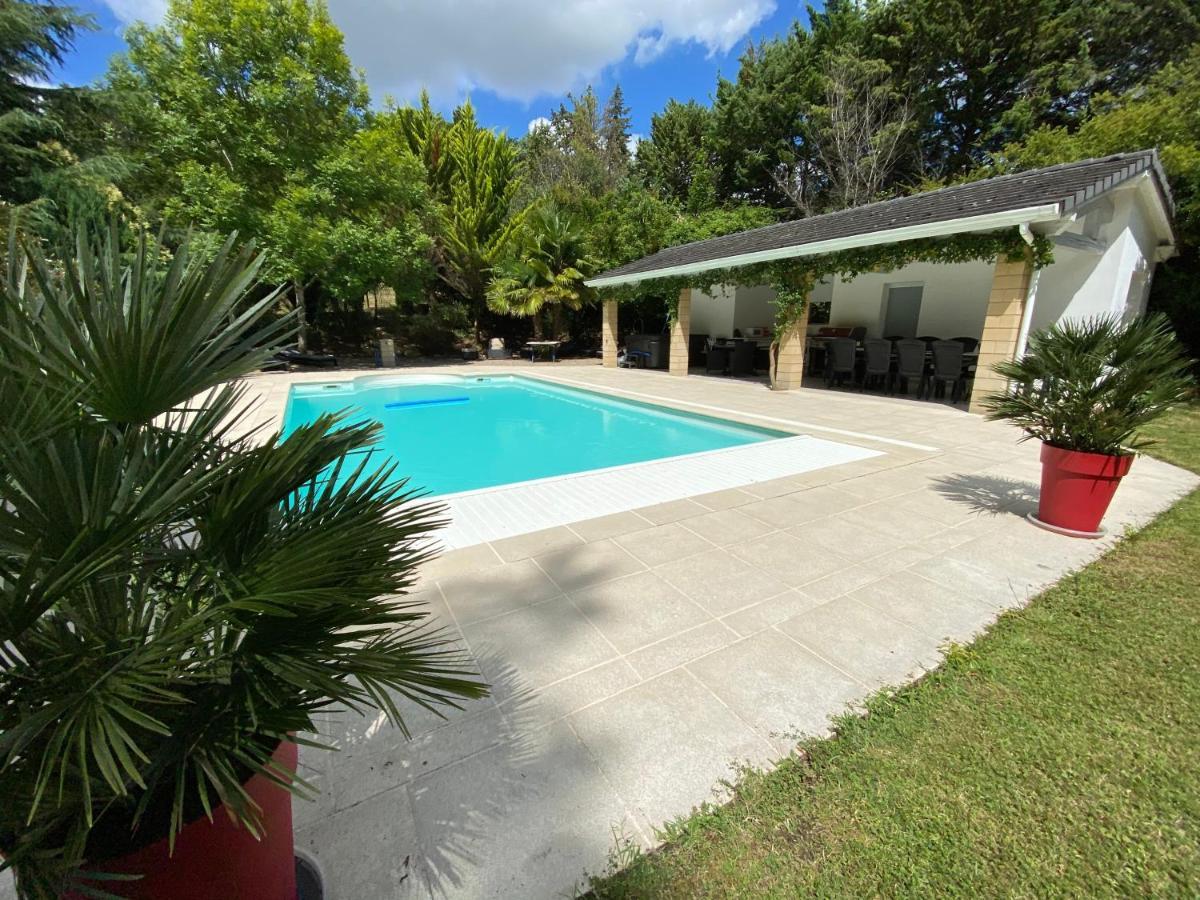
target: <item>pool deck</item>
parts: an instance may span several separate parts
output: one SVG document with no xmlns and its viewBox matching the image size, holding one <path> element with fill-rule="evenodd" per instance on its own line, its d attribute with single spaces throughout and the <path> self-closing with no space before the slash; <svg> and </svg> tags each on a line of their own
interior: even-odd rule
<svg viewBox="0 0 1200 900">
<path fill-rule="evenodd" d="M 493 367 L 482 363 L 429 370 L 442 374 L 520 373 L 799 433 L 881 452 L 860 461 L 664 503 L 450 551 L 423 570 L 419 595 L 472 657 L 494 694 L 442 719 L 414 709 L 410 742 L 380 719 L 328 714 L 322 729 L 340 753 L 303 752 L 304 775 L 323 790 L 319 801 L 296 803 L 297 845 L 315 856 L 325 873 L 329 900 L 423 896 L 550 898 L 572 894 L 586 872 L 602 871 L 618 840 L 652 847 L 656 828 L 719 794 L 737 765 L 768 766 L 791 751 L 797 736 L 826 734 L 829 720 L 885 684 L 901 684 L 937 664 L 948 641 L 967 642 L 1000 615 L 1105 551 L 1125 529 L 1144 524 L 1197 484 L 1196 476 L 1148 458 L 1137 459 L 1106 521 L 1112 536 L 1098 541 L 1074 540 L 1034 528 L 1022 516 L 1037 505 L 1038 447 L 1017 443 L 1015 430 L 941 405 L 837 391 L 774 393 L 754 383 L 585 366 Z M 262 423 L 277 422 L 291 382 L 355 377 L 363 372 L 263 376 L 248 380 Z"/>
</svg>

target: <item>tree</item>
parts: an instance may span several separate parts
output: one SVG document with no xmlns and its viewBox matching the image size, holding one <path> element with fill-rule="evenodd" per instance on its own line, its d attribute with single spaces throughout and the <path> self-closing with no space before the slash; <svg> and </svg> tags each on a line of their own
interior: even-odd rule
<svg viewBox="0 0 1200 900">
<path fill-rule="evenodd" d="M 712 181 L 703 177 L 712 164 L 706 151 L 710 121 L 710 111 L 693 100 L 683 103 L 670 99 L 662 112 L 652 115 L 649 138 L 639 144 L 636 169 L 647 185 L 663 198 L 685 206 L 691 203 L 695 206 L 711 205 L 712 197 L 698 196 L 711 192 Z"/>
<path fill-rule="evenodd" d="M 750 47 L 740 60 L 736 81 L 719 80 L 708 139 L 716 166 L 716 193 L 718 201 L 749 201 L 775 207 L 794 207 L 807 214 L 821 209 L 828 178 L 816 148 L 811 144 L 808 120 L 814 108 L 824 103 L 824 65 L 830 56 L 850 49 L 874 59 L 879 53 L 871 47 L 868 17 L 873 6 L 847 0 L 829 0 L 821 11 L 808 6 L 811 31 L 795 23 L 787 36 Z"/>
<path fill-rule="evenodd" d="M 870 28 L 884 59 L 892 66 L 901 91 L 912 96 L 921 124 L 922 157 L 926 172 L 937 177 L 953 177 L 973 169 L 1001 147 L 1045 123 L 1072 126 L 1088 116 L 1092 99 L 1106 91 L 1127 89 L 1163 65 L 1180 58 L 1200 35 L 1196 6 L 1184 0 L 1152 0 L 1143 4 L 1119 0 L 942 0 L 903 0 L 877 6 L 870 15 Z"/>
<path fill-rule="evenodd" d="M 481 343 L 480 317 L 486 307 L 488 285 L 493 267 L 508 253 L 510 244 L 525 215 L 524 211 L 512 212 L 514 199 L 521 185 L 516 146 L 507 137 L 478 125 L 473 108 L 469 101 L 455 110 L 453 122 L 448 129 L 428 128 L 418 135 L 418 157 L 427 160 L 438 158 L 424 142 L 444 139 L 446 148 L 444 190 L 438 207 L 435 243 L 435 266 L 438 278 L 465 301 L 471 312 L 476 337 Z"/>
<path fill-rule="evenodd" d="M 629 148 L 631 119 L 630 110 L 625 103 L 621 86 L 616 84 L 605 106 L 599 129 L 599 142 L 607 177 L 607 186 L 611 188 L 625 178 L 628 173 L 630 162 L 630 152 Z"/>
<path fill-rule="evenodd" d="M 91 89 L 48 85 L 54 66 L 61 64 L 81 31 L 95 28 L 93 19 L 65 6 L 21 0 L 0 3 L 0 204 L 16 207 L 23 224 L 53 236 L 69 218 L 102 217 L 121 199 L 112 182 L 127 171 L 119 159 L 106 152 L 95 136 L 103 132 L 96 121 L 101 97 Z"/>
<path fill-rule="evenodd" d="M 133 25 L 127 32 L 128 54 L 114 59 L 107 82 L 124 98 L 116 139 L 139 167 L 137 178 L 128 182 L 128 193 L 151 214 L 216 231 L 260 235 L 274 204 L 290 184 L 306 181 L 334 148 L 344 145 L 361 125 L 368 102 L 367 89 L 352 68 L 343 48 L 343 39 L 323 3 L 306 0 L 171 0 L 162 26 Z"/>
<path fill-rule="evenodd" d="M 851 50 L 828 54 L 823 68 L 824 102 L 810 109 L 806 131 L 827 180 L 825 207 L 837 209 L 856 206 L 878 199 L 892 180 L 902 155 L 906 152 L 913 123 L 913 115 L 907 98 L 897 93 L 890 80 L 890 70 L 882 61 L 863 57 Z M 792 198 L 798 207 L 805 208 L 806 197 Z"/>
<path fill-rule="evenodd" d="M 567 214 L 547 203 L 528 216 L 513 242 L 511 254 L 496 267 L 488 292 L 488 304 L 495 312 L 530 317 L 533 322 L 535 338 L 542 339 L 542 313 L 550 309 L 556 338 L 564 334 L 563 309 L 578 310 L 593 299 L 595 293 L 583 283 L 596 269 L 595 261 L 587 254 L 585 234 Z"/>
<path fill-rule="evenodd" d="M 547 196 L 560 206 L 576 208 L 584 197 L 599 197 L 616 188 L 627 175 L 629 167 L 629 113 L 619 86 L 615 87 L 601 115 L 599 108 L 599 99 L 590 85 L 581 95 L 569 94 L 566 102 L 552 113 L 548 123 L 535 128 L 519 142 L 524 185 L 516 200 L 522 207 Z"/>
<path fill-rule="evenodd" d="M 426 231 L 426 221 L 432 215 L 419 161 L 403 146 L 397 146 L 386 132 L 371 128 L 358 133 L 345 146 L 334 148 L 306 179 L 290 181 L 266 217 L 264 239 L 271 252 L 271 269 L 279 278 L 292 282 L 300 316 L 299 347 L 305 349 L 305 289 L 318 279 L 323 290 L 349 311 L 361 310 L 364 294 L 384 284 L 392 288 L 398 297 L 422 289 L 431 273 L 429 257 L 434 243 Z"/>
<path fill-rule="evenodd" d="M 390 140 L 398 146 L 404 146 L 420 161 L 425 170 L 427 183 L 436 198 L 443 200 L 449 197 L 451 173 L 453 169 L 450 151 L 450 123 L 440 114 L 432 108 L 427 91 L 422 90 L 418 106 L 396 107 L 389 105 L 385 112 L 373 118 L 372 129 L 382 135 L 390 135 Z"/>
</svg>

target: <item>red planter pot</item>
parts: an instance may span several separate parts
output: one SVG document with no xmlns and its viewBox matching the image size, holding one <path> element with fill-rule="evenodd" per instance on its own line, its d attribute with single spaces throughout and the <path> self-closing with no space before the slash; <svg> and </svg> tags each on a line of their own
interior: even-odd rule
<svg viewBox="0 0 1200 900">
<path fill-rule="evenodd" d="M 213 810 L 213 821 L 203 817 L 185 825 L 175 840 L 174 854 L 169 853 L 166 838 L 119 859 L 94 862 L 100 871 L 142 875 L 140 879 L 127 882 L 102 882 L 96 886 L 136 900 L 296 900 L 291 793 L 264 777 L 257 774 L 244 785 L 251 798 L 261 807 L 265 832 L 260 840 L 232 822 L 222 806 Z M 294 772 L 297 765 L 298 745 L 284 740 L 272 755 L 277 765 Z"/>
<path fill-rule="evenodd" d="M 1039 523 L 1055 529 L 1077 533 L 1082 536 L 1099 536 L 1100 525 L 1121 480 L 1129 471 L 1133 459 L 1132 455 L 1118 456 L 1066 450 L 1044 443 L 1041 451 L 1042 473 L 1038 515 Z"/>
</svg>

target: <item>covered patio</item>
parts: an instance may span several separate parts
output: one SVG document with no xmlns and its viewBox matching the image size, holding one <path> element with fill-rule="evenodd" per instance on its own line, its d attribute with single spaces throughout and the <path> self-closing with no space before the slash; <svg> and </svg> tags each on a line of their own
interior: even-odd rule
<svg viewBox="0 0 1200 900">
<path fill-rule="evenodd" d="M 776 340 L 772 385 L 781 390 L 821 385 L 832 361 L 839 381 L 857 382 L 865 376 L 880 390 L 900 382 L 942 380 L 947 396 L 960 394 L 973 413 L 981 410 L 981 397 L 1005 386 L 991 366 L 1023 354 L 1030 332 L 1062 320 L 1104 314 L 1123 316 L 1143 312 L 1154 265 L 1174 252 L 1170 197 L 1154 151 L 1145 151 L 1074 163 L 956 186 L 671 248 L 605 272 L 587 282 L 602 290 L 630 292 L 643 282 L 662 278 L 681 286 L 668 338 L 640 360 L 680 376 L 696 372 L 742 375 L 761 373 L 770 365 L 766 350 Z M 775 287 L 763 274 L 791 271 L 809 279 L 802 313 L 782 317 Z M 610 295 L 603 303 L 603 365 L 618 366 L 620 300 Z"/>
</svg>

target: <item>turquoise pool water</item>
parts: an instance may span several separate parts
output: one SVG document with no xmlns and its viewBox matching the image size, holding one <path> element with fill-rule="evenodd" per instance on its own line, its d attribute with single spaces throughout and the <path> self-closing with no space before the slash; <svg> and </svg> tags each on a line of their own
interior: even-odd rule
<svg viewBox="0 0 1200 900">
<path fill-rule="evenodd" d="M 379 420 L 384 432 L 374 456 L 381 466 L 395 459 L 398 477 L 409 476 L 412 485 L 440 495 L 753 443 L 790 435 L 782 432 L 760 429 L 515 376 L 469 378 L 452 376 L 387 376 L 337 383 L 292 386 L 284 420 L 284 434 L 324 413 L 351 410 L 349 421 Z"/>
</svg>

